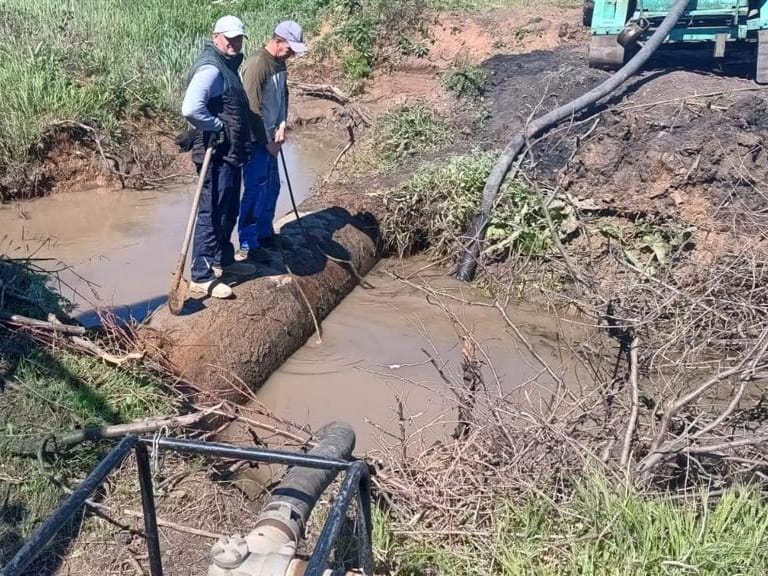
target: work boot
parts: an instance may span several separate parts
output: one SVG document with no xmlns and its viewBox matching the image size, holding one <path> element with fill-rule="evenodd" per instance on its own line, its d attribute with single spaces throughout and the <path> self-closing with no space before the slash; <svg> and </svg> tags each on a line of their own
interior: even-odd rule
<svg viewBox="0 0 768 576">
<path fill-rule="evenodd" d="M 196 294 L 204 294 L 214 298 L 225 299 L 231 297 L 233 294 L 232 288 L 216 279 L 205 282 L 190 282 L 189 287 L 191 293 Z"/>
<path fill-rule="evenodd" d="M 214 266 L 213 269 L 214 274 L 218 279 L 225 274 L 239 276 L 250 276 L 256 274 L 256 267 L 252 264 L 246 261 L 236 261 L 224 267 Z"/>
</svg>

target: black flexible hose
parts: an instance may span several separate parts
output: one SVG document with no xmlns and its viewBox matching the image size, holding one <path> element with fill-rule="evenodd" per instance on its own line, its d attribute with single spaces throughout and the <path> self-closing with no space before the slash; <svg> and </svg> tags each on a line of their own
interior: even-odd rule
<svg viewBox="0 0 768 576">
<path fill-rule="evenodd" d="M 294 467 L 286 475 L 273 492 L 256 523 L 257 528 L 262 523 L 280 524 L 282 529 L 297 542 L 309 517 L 317 501 L 338 473 L 338 470 Z M 317 433 L 318 443 L 308 454 L 314 456 L 321 456 L 339 460 L 350 460 L 355 444 L 355 432 L 347 423 L 335 421 L 324 426 Z M 290 507 L 290 515 L 285 515 L 278 513 L 284 506 Z M 278 512 L 276 517 L 274 511 Z"/>
<path fill-rule="evenodd" d="M 608 79 L 581 96 L 535 119 L 527 125 L 525 129 L 509 142 L 494 166 L 486 182 L 483 192 L 481 211 L 475 216 L 468 235 L 470 243 L 466 248 L 454 276 L 463 281 L 471 281 L 474 276 L 480 251 L 480 244 L 490 217 L 494 202 L 504 180 L 525 142 L 547 128 L 569 117 L 595 103 L 612 92 L 638 71 L 667 37 L 677 23 L 688 5 L 689 0 L 676 0 L 670 11 L 638 53 Z"/>
</svg>

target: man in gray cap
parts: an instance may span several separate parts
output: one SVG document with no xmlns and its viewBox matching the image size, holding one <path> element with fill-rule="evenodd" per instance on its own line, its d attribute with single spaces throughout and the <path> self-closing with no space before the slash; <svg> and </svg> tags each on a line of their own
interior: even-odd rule
<svg viewBox="0 0 768 576">
<path fill-rule="evenodd" d="M 237 259 L 247 259 L 261 245 L 269 244 L 274 234 L 272 225 L 280 186 L 277 157 L 285 140 L 288 104 L 287 72 L 285 62 L 293 56 L 306 51 L 302 28 L 297 22 L 288 20 L 278 24 L 272 37 L 262 50 L 248 57 L 243 66 L 242 74 L 243 84 L 248 97 L 251 115 L 252 143 L 251 158 L 243 170 L 244 190 L 241 202 L 238 229 L 240 248 Z"/>
<path fill-rule="evenodd" d="M 235 249 L 230 240 L 238 215 L 240 189 L 242 180 L 242 167 L 247 160 L 251 137 L 249 103 L 238 73 L 243 57 L 241 53 L 245 31 L 242 21 L 234 16 L 224 16 L 215 23 L 212 40 L 205 45 L 189 74 L 189 80 L 182 107 L 182 115 L 196 128 L 191 147 L 192 159 L 199 173 L 201 169 L 206 148 L 212 146 L 214 153 L 205 177 L 198 210 L 193 243 L 190 290 L 218 298 L 227 298 L 233 294 L 231 288 L 218 279 L 224 274 L 249 275 L 255 272 L 253 264 L 234 261 Z"/>
</svg>

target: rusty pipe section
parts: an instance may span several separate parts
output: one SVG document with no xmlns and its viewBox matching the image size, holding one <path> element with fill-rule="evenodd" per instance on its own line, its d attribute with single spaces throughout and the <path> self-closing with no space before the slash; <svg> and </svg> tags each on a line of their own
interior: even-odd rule
<svg viewBox="0 0 768 576">
<path fill-rule="evenodd" d="M 305 525 L 317 501 L 339 472 L 335 469 L 322 469 L 293 467 L 273 492 L 257 519 L 255 528 L 243 538 L 237 534 L 219 540 L 212 548 L 212 560 L 208 572 L 208 576 L 288 576 L 302 571 L 295 556 L 298 544 L 303 535 Z M 318 432 L 318 442 L 308 455 L 345 460 L 351 458 L 355 443 L 355 434 L 350 426 L 341 422 L 331 422 Z"/>
</svg>

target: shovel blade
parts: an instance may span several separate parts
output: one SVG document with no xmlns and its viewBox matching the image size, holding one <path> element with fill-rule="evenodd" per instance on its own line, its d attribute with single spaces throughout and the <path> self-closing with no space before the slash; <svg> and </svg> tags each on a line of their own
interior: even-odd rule
<svg viewBox="0 0 768 576">
<path fill-rule="evenodd" d="M 182 271 L 178 271 L 173 274 L 171 285 L 168 296 L 168 308 L 172 315 L 179 315 L 183 308 L 187 293 L 188 287 L 187 281 L 183 277 Z"/>
</svg>

